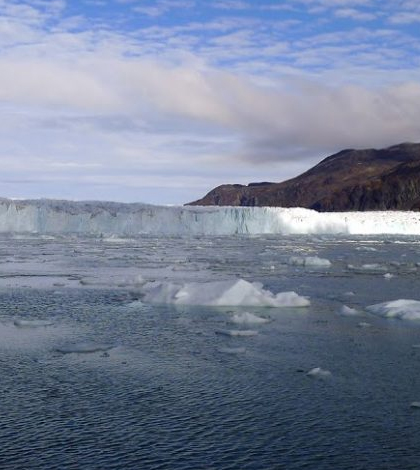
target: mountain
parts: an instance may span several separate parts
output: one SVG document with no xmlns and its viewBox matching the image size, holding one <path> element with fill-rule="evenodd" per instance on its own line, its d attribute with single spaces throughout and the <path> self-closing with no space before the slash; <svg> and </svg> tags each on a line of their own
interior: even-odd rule
<svg viewBox="0 0 420 470">
<path fill-rule="evenodd" d="M 412 210 L 420 210 L 420 143 L 404 143 L 383 149 L 369 149 L 361 150 L 347 149 L 326 158 L 306 172 L 292 179 L 279 183 L 252 183 L 248 185 L 230 184 L 220 186 L 214 189 L 201 199 L 190 203 L 190 205 L 258 206 L 297 207 L 311 208 L 320 211 Z"/>
</svg>

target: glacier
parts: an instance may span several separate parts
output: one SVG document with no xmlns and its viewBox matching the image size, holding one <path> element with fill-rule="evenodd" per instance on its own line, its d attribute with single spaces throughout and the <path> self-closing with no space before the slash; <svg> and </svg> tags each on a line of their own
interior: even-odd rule
<svg viewBox="0 0 420 470">
<path fill-rule="evenodd" d="M 367 212 L 319 213 L 313 210 L 301 208 L 255 207 L 235 207 L 159 206 L 137 203 L 127 203 L 92 201 L 86 202 L 67 201 L 43 199 L 37 200 L 22 200 L 0 199 L 0 233 L 75 234 L 83 234 L 95 236 L 118 236 L 159 235 L 175 236 L 194 235 L 275 234 L 291 235 L 296 234 L 333 234 L 356 235 L 392 234 L 405 235 L 420 235 L 420 212 L 384 211 Z"/>
</svg>

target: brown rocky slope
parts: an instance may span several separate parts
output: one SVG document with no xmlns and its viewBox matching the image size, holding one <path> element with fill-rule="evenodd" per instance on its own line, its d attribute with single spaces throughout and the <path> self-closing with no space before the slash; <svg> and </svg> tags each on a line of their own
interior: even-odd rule
<svg viewBox="0 0 420 470">
<path fill-rule="evenodd" d="M 279 183 L 252 183 L 247 186 L 237 184 L 220 186 L 212 190 L 203 198 L 189 205 L 259 206 L 302 207 L 323 211 L 407 210 L 420 210 L 420 144 L 405 143 L 384 149 L 344 150 L 326 158 L 306 172 L 292 179 Z"/>
</svg>

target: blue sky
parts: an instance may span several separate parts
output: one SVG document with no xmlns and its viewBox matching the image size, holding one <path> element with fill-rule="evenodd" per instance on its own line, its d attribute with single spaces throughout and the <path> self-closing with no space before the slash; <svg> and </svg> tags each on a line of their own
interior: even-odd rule
<svg viewBox="0 0 420 470">
<path fill-rule="evenodd" d="M 24 1 L 0 0 L 0 160 L 2 164 L 0 196 L 114 200 L 180 204 L 200 197 L 213 187 L 226 182 L 280 181 L 301 173 L 325 156 L 344 148 L 382 147 L 405 141 L 420 141 L 420 3 L 416 0 L 295 0 L 283 1 L 219 0 L 211 1 L 189 0 L 28 0 Z"/>
</svg>

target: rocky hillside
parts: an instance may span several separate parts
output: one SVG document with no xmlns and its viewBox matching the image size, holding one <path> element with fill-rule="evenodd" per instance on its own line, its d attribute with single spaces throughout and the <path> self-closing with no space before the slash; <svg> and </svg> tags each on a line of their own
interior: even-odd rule
<svg viewBox="0 0 420 470">
<path fill-rule="evenodd" d="M 204 198 L 191 203 L 191 205 L 265 206 L 294 207 L 312 208 L 321 211 L 355 211 L 378 210 L 420 210 L 420 144 L 405 143 L 384 149 L 344 150 L 326 158 L 306 172 L 295 178 L 279 183 L 252 183 L 246 186 L 236 184 L 219 186 L 208 193 Z"/>
</svg>

